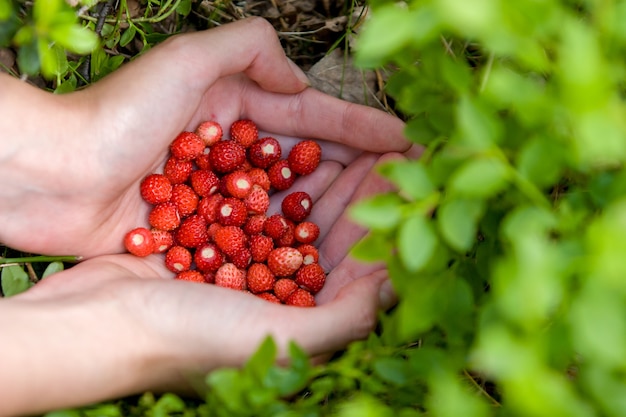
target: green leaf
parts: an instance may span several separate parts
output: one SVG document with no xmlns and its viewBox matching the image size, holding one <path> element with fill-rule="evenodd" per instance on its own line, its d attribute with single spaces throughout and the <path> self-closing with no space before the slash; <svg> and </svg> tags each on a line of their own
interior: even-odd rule
<svg viewBox="0 0 626 417">
<path fill-rule="evenodd" d="M 419 200 L 425 198 L 435 191 L 435 187 L 430 179 L 427 171 L 422 162 L 418 161 L 403 160 L 399 160 L 383 164 L 379 166 L 379 172 L 394 183 L 404 195 L 408 195 L 415 200 Z"/>
<path fill-rule="evenodd" d="M 430 222 L 423 217 L 417 215 L 409 218 L 400 225 L 398 233 L 398 251 L 400 258 L 408 270 L 412 271 L 416 271 L 422 268 L 430 259 L 434 252 L 438 242 L 438 239 Z"/>
<path fill-rule="evenodd" d="M 98 46 L 99 40 L 97 35 L 91 30 L 79 24 L 56 26 L 50 33 L 50 37 L 59 43 L 63 47 L 72 52 L 82 55 L 91 53 Z"/>
<path fill-rule="evenodd" d="M 0 276 L 2 291 L 5 297 L 13 296 L 28 290 L 33 285 L 30 281 L 28 275 L 20 265 L 8 265 L 2 267 Z"/>
<path fill-rule="evenodd" d="M 191 12 L 192 2 L 191 0 L 182 0 L 177 7 L 176 10 L 177 13 L 182 16 L 186 16 Z"/>
<path fill-rule="evenodd" d="M 263 380 L 268 371 L 273 364 L 276 358 L 276 354 L 277 350 L 276 345 L 272 337 L 268 336 L 264 340 L 253 355 L 248 361 L 245 366 L 245 370 L 255 377 L 259 381 Z"/>
<path fill-rule="evenodd" d="M 463 143 L 468 145 L 477 150 L 489 149 L 500 137 L 501 128 L 495 117 L 491 114 L 486 105 L 478 100 L 467 95 L 463 95 L 460 99 L 457 108 L 457 113 L 456 115 L 460 132 L 462 136 Z"/>
<path fill-rule="evenodd" d="M 33 7 L 33 16 L 37 26 L 40 28 L 47 28 L 52 22 L 56 17 L 58 13 L 63 6 L 63 0 L 34 0 Z"/>
<path fill-rule="evenodd" d="M 375 359 L 374 363 L 372 365 L 375 374 L 385 381 L 393 384 L 399 386 L 405 385 L 410 380 L 411 376 L 410 369 L 407 365 L 407 360 L 395 357 L 380 357 Z"/>
<path fill-rule="evenodd" d="M 18 66 L 21 72 L 30 75 L 35 75 L 39 72 L 40 68 L 40 62 L 37 43 L 38 42 L 34 41 L 19 47 L 17 59 Z"/>
<path fill-rule="evenodd" d="M 467 197 L 482 198 L 488 198 L 493 196 L 504 189 L 508 183 L 509 173 L 507 167 L 503 162 L 495 158 L 478 158 L 470 160 L 457 169 L 449 181 L 448 187 L 450 192 Z"/>
<path fill-rule="evenodd" d="M 64 270 L 64 265 L 62 262 L 58 261 L 54 261 L 49 264 L 48 265 L 42 274 L 41 279 L 43 279 L 51 275 Z"/>
<path fill-rule="evenodd" d="M 124 47 L 130 43 L 134 38 L 136 34 L 136 27 L 134 26 L 129 26 L 122 34 L 119 42 L 120 46 Z"/>
<path fill-rule="evenodd" d="M 276 390 L 281 397 L 286 397 L 294 394 L 302 390 L 306 385 L 310 377 L 310 365 L 308 356 L 295 342 L 290 342 L 289 348 L 290 356 L 290 366 L 286 368 L 279 366 L 272 366 L 265 377 L 263 385 Z"/>
<path fill-rule="evenodd" d="M 13 13 L 12 1 L 8 0 L 0 0 L 0 21 L 5 21 L 9 19 Z"/>
<path fill-rule="evenodd" d="M 402 207 L 403 201 L 397 194 L 380 194 L 357 203 L 348 209 L 348 213 L 353 220 L 362 225 L 378 230 L 389 230 L 393 228 L 400 222 L 402 215 Z"/>
<path fill-rule="evenodd" d="M 385 234 L 375 232 L 371 232 L 364 237 L 353 246 L 351 250 L 351 255 L 360 260 L 367 262 L 374 262 L 384 260 L 391 256 L 393 248 L 394 247 Z"/>
<path fill-rule="evenodd" d="M 437 222 L 442 236 L 446 242 L 454 249 L 460 252 L 465 252 L 470 249 L 476 240 L 477 224 L 485 210 L 485 204 L 484 200 L 476 199 L 451 199 L 441 204 L 437 212 Z"/>
</svg>

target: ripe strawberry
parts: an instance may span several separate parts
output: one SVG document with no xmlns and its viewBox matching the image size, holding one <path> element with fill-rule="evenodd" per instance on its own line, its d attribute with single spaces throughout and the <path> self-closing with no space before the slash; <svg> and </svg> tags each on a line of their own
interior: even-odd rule
<svg viewBox="0 0 626 417">
<path fill-rule="evenodd" d="M 201 155 L 205 147 L 204 141 L 199 136 L 192 132 L 182 132 L 173 140 L 170 146 L 170 151 L 173 157 L 182 160 L 186 160 L 190 161 Z"/>
<path fill-rule="evenodd" d="M 281 158 L 282 152 L 280 144 L 274 137 L 265 137 L 259 139 L 251 145 L 248 150 L 248 159 L 252 165 L 259 168 L 266 169 Z"/>
<path fill-rule="evenodd" d="M 152 234 L 155 242 L 154 253 L 164 253 L 172 247 L 174 243 L 173 237 L 171 232 L 157 229 L 151 229 Z"/>
<path fill-rule="evenodd" d="M 286 218 L 296 222 L 300 222 L 310 215 L 313 204 L 311 197 L 305 192 L 301 191 L 297 191 L 287 195 L 283 200 L 281 204 L 281 208 Z"/>
<path fill-rule="evenodd" d="M 217 231 L 218 230 L 223 227 L 223 226 L 216 222 L 212 223 L 210 223 L 208 227 L 207 232 L 209 239 L 209 240 L 214 241 L 215 239 L 215 235 Z"/>
<path fill-rule="evenodd" d="M 153 253 L 155 249 L 155 243 L 154 238 L 150 230 L 142 227 L 138 227 L 128 232 L 124 238 L 124 244 L 126 249 L 132 254 L 139 257 L 144 257 Z"/>
<path fill-rule="evenodd" d="M 282 247 L 286 246 L 293 247 L 296 241 L 295 238 L 295 223 L 289 219 L 285 219 L 287 226 L 287 230 L 279 238 L 275 240 L 276 247 Z"/>
<path fill-rule="evenodd" d="M 181 219 L 186 217 L 194 213 L 198 205 L 199 198 L 195 191 L 189 186 L 185 184 L 177 184 L 173 186 L 170 201 L 175 204 Z"/>
<path fill-rule="evenodd" d="M 215 285 L 238 290 L 242 291 L 245 290 L 246 281 L 244 272 L 231 263 L 225 263 L 216 271 L 215 276 Z"/>
<path fill-rule="evenodd" d="M 239 170 L 230 173 L 225 175 L 221 180 L 223 184 L 223 189 L 225 189 L 226 194 L 237 198 L 242 199 L 246 197 L 250 194 L 252 187 L 252 180 L 246 172 Z"/>
<path fill-rule="evenodd" d="M 203 141 L 206 146 L 211 146 L 217 142 L 221 140 L 223 134 L 223 130 L 220 124 L 214 121 L 204 121 L 196 128 L 195 132 Z"/>
<path fill-rule="evenodd" d="M 281 304 L 281 301 L 273 294 L 269 292 L 264 292 L 256 294 L 255 294 L 257 297 L 276 304 Z"/>
<path fill-rule="evenodd" d="M 203 272 L 215 272 L 224 262 L 224 257 L 222 253 L 216 245 L 212 243 L 205 243 L 197 248 L 193 256 L 197 269 Z"/>
<path fill-rule="evenodd" d="M 202 154 L 195 158 L 194 162 L 195 162 L 198 168 L 198 169 L 211 171 L 213 170 L 209 159 L 210 149 L 212 148 L 208 147 L 205 147 Z"/>
<path fill-rule="evenodd" d="M 263 228 L 263 232 L 268 236 L 275 240 L 279 239 L 282 235 L 288 231 L 288 225 L 286 220 L 284 216 L 280 214 L 273 214 L 265 220 Z"/>
<path fill-rule="evenodd" d="M 274 248 L 274 243 L 272 239 L 268 236 L 259 233 L 249 236 L 249 243 L 252 259 L 255 262 L 265 262 L 267 259 L 270 253 Z"/>
<path fill-rule="evenodd" d="M 226 255 L 231 256 L 247 247 L 247 238 L 241 227 L 231 226 L 223 226 L 216 231 L 213 239 L 216 244 Z"/>
<path fill-rule="evenodd" d="M 210 284 L 214 284 L 215 282 L 215 272 L 206 272 L 204 275 L 205 282 Z"/>
<path fill-rule="evenodd" d="M 230 131 L 231 139 L 241 144 L 245 148 L 247 148 L 258 139 L 258 130 L 256 125 L 253 121 L 245 119 L 234 121 L 234 123 L 231 126 Z"/>
<path fill-rule="evenodd" d="M 319 259 L 319 253 L 318 249 L 314 246 L 310 244 L 302 244 L 297 247 L 297 249 L 303 256 L 303 264 L 306 265 L 314 263 L 318 263 Z"/>
<path fill-rule="evenodd" d="M 270 191 L 271 185 L 268 174 L 264 169 L 254 167 L 246 171 L 251 180 L 253 184 L 256 184 L 266 191 Z"/>
<path fill-rule="evenodd" d="M 294 274 L 302 264 L 303 258 L 302 254 L 296 249 L 291 247 L 280 247 L 271 251 L 267 260 L 267 265 L 274 274 L 279 277 L 286 277 Z"/>
<path fill-rule="evenodd" d="M 187 270 L 179 273 L 175 276 L 175 279 L 178 280 L 194 282 L 201 283 L 207 283 L 203 274 L 195 270 Z"/>
<path fill-rule="evenodd" d="M 305 307 L 313 307 L 316 305 L 315 298 L 307 291 L 301 288 L 298 288 L 286 299 L 285 304 L 294 306 Z"/>
<path fill-rule="evenodd" d="M 150 204 L 154 205 L 168 201 L 170 199 L 172 191 L 172 184 L 163 174 L 149 174 L 140 182 L 140 194 L 144 201 L 148 202 Z"/>
<path fill-rule="evenodd" d="M 193 189 L 200 197 L 204 197 L 208 196 L 217 192 L 220 180 L 217 176 L 213 171 L 205 170 L 196 170 L 190 174 L 190 182 Z"/>
<path fill-rule="evenodd" d="M 273 164 L 269 167 L 267 172 L 270 180 L 271 186 L 278 190 L 285 190 L 291 187 L 295 181 L 296 177 L 290 168 L 287 159 L 281 159 Z"/>
<path fill-rule="evenodd" d="M 244 270 L 248 268 L 248 267 L 252 261 L 251 252 L 249 248 L 243 248 L 243 249 L 229 256 L 229 260 L 237 267 Z"/>
<path fill-rule="evenodd" d="M 273 289 L 274 293 L 280 301 L 285 302 L 290 295 L 298 288 L 298 286 L 293 279 L 286 278 L 282 278 L 275 281 Z"/>
<path fill-rule="evenodd" d="M 202 216 L 195 214 L 188 217 L 182 221 L 178 229 L 174 233 L 175 240 L 178 244 L 187 248 L 195 248 L 207 242 L 208 239 L 207 226 L 206 220 Z"/>
<path fill-rule="evenodd" d="M 245 233 L 250 236 L 264 232 L 263 231 L 263 226 L 266 219 L 266 214 L 256 214 L 248 217 L 246 222 L 243 227 Z"/>
<path fill-rule="evenodd" d="M 203 216 L 208 223 L 213 223 L 217 221 L 217 211 L 219 206 L 224 199 L 223 195 L 216 193 L 201 199 L 198 205 L 197 209 L 197 213 Z"/>
<path fill-rule="evenodd" d="M 247 285 L 247 289 L 254 293 L 259 293 L 272 290 L 274 286 L 275 277 L 267 266 L 262 263 L 253 263 L 248 268 L 246 276 Z"/>
<path fill-rule="evenodd" d="M 295 274 L 295 283 L 301 287 L 309 291 L 310 293 L 315 294 L 321 290 L 325 284 L 326 276 L 325 272 L 321 266 L 317 263 L 313 263 L 308 265 L 302 265 Z"/>
<path fill-rule="evenodd" d="M 251 190 L 248 195 L 244 200 L 245 205 L 249 214 L 262 214 L 266 213 L 270 205 L 270 198 L 268 193 L 260 185 L 254 184 Z"/>
<path fill-rule="evenodd" d="M 193 169 L 193 162 L 186 160 L 180 160 L 173 157 L 170 157 L 166 162 L 164 166 L 163 175 L 170 180 L 171 184 L 178 184 L 183 183 L 187 181 Z"/>
<path fill-rule="evenodd" d="M 217 221 L 224 226 L 243 226 L 247 219 L 247 209 L 245 203 L 236 198 L 229 197 L 223 199 L 217 208 Z"/>
<path fill-rule="evenodd" d="M 214 171 L 221 173 L 229 173 L 239 168 L 244 162 L 246 158 L 245 148 L 240 144 L 232 140 L 223 140 L 214 144 L 211 148 L 209 155 L 209 161 Z"/>
<path fill-rule="evenodd" d="M 180 217 L 176 205 L 171 202 L 166 202 L 155 205 L 150 212 L 148 219 L 149 223 L 153 228 L 165 231 L 170 231 L 176 229 L 180 224 Z"/>
<path fill-rule="evenodd" d="M 172 246 L 167 252 L 165 256 L 165 265 L 167 269 L 175 273 L 189 270 L 191 268 L 192 258 L 191 252 L 187 248 L 180 246 Z"/>
<path fill-rule="evenodd" d="M 290 168 L 295 174 L 302 175 L 310 175 L 318 166 L 321 159 L 321 148 L 319 144 L 312 140 L 305 140 L 296 144 L 289 153 L 287 158 Z"/>
<path fill-rule="evenodd" d="M 296 240 L 301 243 L 309 244 L 314 242 L 319 236 L 320 232 L 319 225 L 309 221 L 305 221 L 296 225 L 294 236 Z"/>
</svg>

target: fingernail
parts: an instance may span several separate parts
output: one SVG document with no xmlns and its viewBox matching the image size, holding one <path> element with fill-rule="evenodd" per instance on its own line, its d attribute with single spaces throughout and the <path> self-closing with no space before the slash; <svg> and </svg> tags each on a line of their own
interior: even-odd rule
<svg viewBox="0 0 626 417">
<path fill-rule="evenodd" d="M 312 85 L 311 84 L 310 81 L 306 75 L 291 59 L 287 58 L 288 62 L 291 67 L 294 74 L 299 80 L 308 86 Z"/>
<path fill-rule="evenodd" d="M 387 278 L 381 285 L 379 289 L 379 305 L 382 310 L 387 310 L 394 306 L 397 303 L 398 299 L 397 295 L 392 285 L 391 281 Z"/>
</svg>

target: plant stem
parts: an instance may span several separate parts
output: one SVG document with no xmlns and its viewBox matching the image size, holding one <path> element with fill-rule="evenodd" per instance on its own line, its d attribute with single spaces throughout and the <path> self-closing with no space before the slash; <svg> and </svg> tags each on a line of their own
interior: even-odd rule
<svg viewBox="0 0 626 417">
<path fill-rule="evenodd" d="M 18 263 L 20 264 L 24 263 L 47 262 L 53 262 L 57 261 L 62 262 L 78 262 L 83 258 L 76 256 L 51 256 L 39 255 L 41 256 L 36 256 L 13 258 L 6 258 L 0 257 L 0 265 L 7 264 L 14 264 Z"/>
</svg>

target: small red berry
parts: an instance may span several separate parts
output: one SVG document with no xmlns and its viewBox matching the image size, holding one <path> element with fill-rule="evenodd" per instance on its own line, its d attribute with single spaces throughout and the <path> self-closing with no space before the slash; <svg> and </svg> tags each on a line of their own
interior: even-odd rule
<svg viewBox="0 0 626 417">
<path fill-rule="evenodd" d="M 285 300 L 285 304 L 294 306 L 305 307 L 314 307 L 316 304 L 315 299 L 312 294 L 302 288 L 298 288 Z"/>
<path fill-rule="evenodd" d="M 175 240 L 178 244 L 187 248 L 195 248 L 207 242 L 208 241 L 207 224 L 206 220 L 200 215 L 195 214 L 188 217 L 182 221 L 178 229 L 174 233 Z"/>
<path fill-rule="evenodd" d="M 220 180 L 217 176 L 213 171 L 205 170 L 196 170 L 190 174 L 190 182 L 193 189 L 200 197 L 204 197 L 208 196 L 217 192 Z"/>
<path fill-rule="evenodd" d="M 223 187 L 228 195 L 241 199 L 245 198 L 250 194 L 253 184 L 251 179 L 247 173 L 241 170 L 237 170 L 224 176 L 221 181 L 223 182 Z"/>
<path fill-rule="evenodd" d="M 279 239 L 282 235 L 288 231 L 288 225 L 287 221 L 283 215 L 279 214 L 273 214 L 265 220 L 263 228 L 263 232 L 268 236 L 275 240 Z"/>
<path fill-rule="evenodd" d="M 271 186 L 278 190 L 285 190 L 291 187 L 295 181 L 296 177 L 295 173 L 290 169 L 287 159 L 281 159 L 270 166 L 267 172 L 270 180 Z"/>
<path fill-rule="evenodd" d="M 246 276 L 247 284 L 247 289 L 254 293 L 259 293 L 273 290 L 275 279 L 276 281 L 274 274 L 270 270 L 268 266 L 262 263 L 253 263 L 248 268 Z"/>
<path fill-rule="evenodd" d="M 249 243 L 252 259 L 255 262 L 265 262 L 267 259 L 270 253 L 274 248 L 274 243 L 272 239 L 268 236 L 261 234 L 255 234 L 250 236 Z"/>
<path fill-rule="evenodd" d="M 178 184 L 183 183 L 187 181 L 190 175 L 193 170 L 193 162 L 186 160 L 181 160 L 171 157 L 165 163 L 163 172 L 164 176 L 168 178 L 172 184 Z"/>
<path fill-rule="evenodd" d="M 309 216 L 313 206 L 312 199 L 308 193 L 302 191 L 298 191 L 289 194 L 284 198 L 281 204 L 281 208 L 285 217 L 295 222 L 300 222 Z"/>
<path fill-rule="evenodd" d="M 130 231 L 125 235 L 124 242 L 125 248 L 132 254 L 139 257 L 144 257 L 153 253 L 155 249 L 155 243 L 154 238 L 150 230 L 142 227 L 138 227 Z"/>
<path fill-rule="evenodd" d="M 295 223 L 289 219 L 285 219 L 287 226 L 287 230 L 277 239 L 275 239 L 275 243 L 277 247 L 282 247 L 286 246 L 293 247 L 296 242 L 295 237 Z"/>
<path fill-rule="evenodd" d="M 209 159 L 210 147 L 206 147 L 203 152 L 203 153 L 198 156 L 194 161 L 199 169 L 211 171 L 213 170 Z"/>
<path fill-rule="evenodd" d="M 265 220 L 267 218 L 265 214 L 255 214 L 250 216 L 249 216 L 246 222 L 243 227 L 245 233 L 250 236 L 257 234 L 262 233 Z"/>
<path fill-rule="evenodd" d="M 319 259 L 319 253 L 318 249 L 314 246 L 310 244 L 302 244 L 297 247 L 297 249 L 303 256 L 303 264 L 306 265 L 313 263 L 318 263 Z"/>
<path fill-rule="evenodd" d="M 243 249 L 229 256 L 229 260 L 236 266 L 241 269 L 245 269 L 249 266 L 252 261 L 251 252 L 249 248 L 243 248 Z"/>
<path fill-rule="evenodd" d="M 281 301 L 273 294 L 269 292 L 264 292 L 256 294 L 255 294 L 257 297 L 276 304 L 281 304 Z"/>
<path fill-rule="evenodd" d="M 231 126 L 230 131 L 231 139 L 241 144 L 245 148 L 247 148 L 258 139 L 258 129 L 256 125 L 253 121 L 245 119 L 234 121 L 234 123 Z"/>
<path fill-rule="evenodd" d="M 150 174 L 141 181 L 140 188 L 140 194 L 144 201 L 154 205 L 168 201 L 170 199 L 172 191 L 172 185 L 168 178 L 161 174 Z"/>
<path fill-rule="evenodd" d="M 196 128 L 195 132 L 203 141 L 206 146 L 211 146 L 217 142 L 221 140 L 223 134 L 223 130 L 220 124 L 214 121 L 204 121 Z"/>
<path fill-rule="evenodd" d="M 298 288 L 298 286 L 293 279 L 286 278 L 282 278 L 275 281 L 273 289 L 274 293 L 280 301 L 285 302 L 290 295 Z"/>
<path fill-rule="evenodd" d="M 223 195 L 216 193 L 201 199 L 198 205 L 197 209 L 197 213 L 203 216 L 208 223 L 213 223 L 217 221 L 217 211 L 219 206 L 224 199 Z"/>
<path fill-rule="evenodd" d="M 248 159 L 252 165 L 259 168 L 266 169 L 281 158 L 282 151 L 279 141 L 272 137 L 265 137 L 259 139 L 250 146 L 248 150 Z"/>
<path fill-rule="evenodd" d="M 245 290 L 246 281 L 244 272 L 231 263 L 225 263 L 219 268 L 215 274 L 215 285 L 238 290 L 242 291 Z"/>
<path fill-rule="evenodd" d="M 197 248 L 193 256 L 197 269 L 203 272 L 215 272 L 224 262 L 224 257 L 222 253 L 216 245 L 212 243 L 206 243 Z"/>
<path fill-rule="evenodd" d="M 243 226 L 247 219 L 247 209 L 245 203 L 236 198 L 229 197 L 223 199 L 217 208 L 217 221 L 224 226 Z"/>
<path fill-rule="evenodd" d="M 313 263 L 308 265 L 302 265 L 295 274 L 295 283 L 301 287 L 309 291 L 310 293 L 315 294 L 321 290 L 325 284 L 326 276 L 325 272 L 321 266 L 317 263 Z"/>
<path fill-rule="evenodd" d="M 205 147 L 203 140 L 199 136 L 192 132 L 182 132 L 173 140 L 170 146 L 171 155 L 178 159 L 190 161 L 201 155 Z"/>
<path fill-rule="evenodd" d="M 179 273 L 175 276 L 175 279 L 178 280 L 194 282 L 201 283 L 207 283 L 203 274 L 195 270 L 187 270 Z"/>
<path fill-rule="evenodd" d="M 155 244 L 154 253 L 164 253 L 172 247 L 174 243 L 173 237 L 171 232 L 157 229 L 150 229 L 153 236 Z"/>
<path fill-rule="evenodd" d="M 231 226 L 223 226 L 216 231 L 213 240 L 217 245 L 227 256 L 232 256 L 247 247 L 247 238 L 241 227 Z"/>
<path fill-rule="evenodd" d="M 173 186 L 170 201 L 175 204 L 181 219 L 193 214 L 197 209 L 199 198 L 196 192 L 189 186 L 185 184 L 177 184 Z"/>
<path fill-rule="evenodd" d="M 276 276 L 285 277 L 293 275 L 300 267 L 302 265 L 303 257 L 301 253 L 297 249 L 289 247 L 280 247 L 271 251 L 267 260 L 267 264 L 270 269 Z"/>
<path fill-rule="evenodd" d="M 180 216 L 178 212 L 177 207 L 173 202 L 166 202 L 155 205 L 150 212 L 148 219 L 149 223 L 153 228 L 165 231 L 170 231 L 176 229 L 180 224 Z"/>
<path fill-rule="evenodd" d="M 296 225 L 294 236 L 296 240 L 301 243 L 309 244 L 314 242 L 319 236 L 320 232 L 319 225 L 309 221 L 305 221 Z"/>
<path fill-rule="evenodd" d="M 319 144 L 312 140 L 305 140 L 296 144 L 289 153 L 287 158 L 291 169 L 295 174 L 302 175 L 310 175 L 318 166 L 321 159 L 321 148 Z"/>
<path fill-rule="evenodd" d="M 253 184 L 257 184 L 266 191 L 269 191 L 271 187 L 270 179 L 267 173 L 264 169 L 254 167 L 248 170 L 247 173 L 251 180 Z"/>
<path fill-rule="evenodd" d="M 210 148 L 209 159 L 211 165 L 214 171 L 221 173 L 228 173 L 233 171 L 240 167 L 244 162 L 246 158 L 245 148 L 237 142 L 230 140 L 223 140 L 216 143 Z"/>
<path fill-rule="evenodd" d="M 247 209 L 250 214 L 262 214 L 266 213 L 270 205 L 270 198 L 268 193 L 260 185 L 254 184 L 251 190 L 248 195 L 244 200 L 245 205 Z"/>
<path fill-rule="evenodd" d="M 189 270 L 191 266 L 192 262 L 192 257 L 191 253 L 187 248 L 180 246 L 172 246 L 167 252 L 165 256 L 165 265 L 167 269 L 175 273 Z"/>
</svg>

